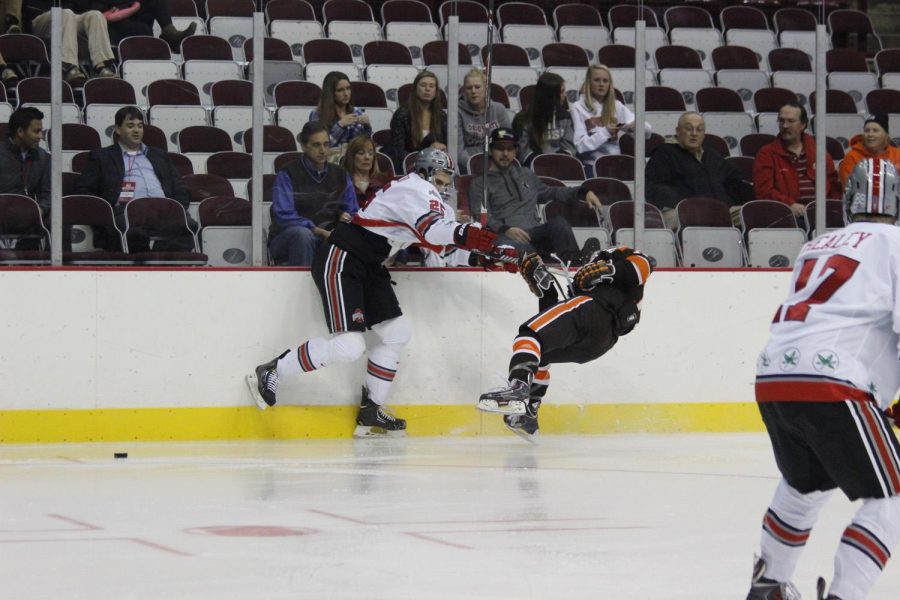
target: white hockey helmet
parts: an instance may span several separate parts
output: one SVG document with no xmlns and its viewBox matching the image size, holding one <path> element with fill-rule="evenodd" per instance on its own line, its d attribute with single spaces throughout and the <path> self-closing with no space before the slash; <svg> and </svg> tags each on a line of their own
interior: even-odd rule
<svg viewBox="0 0 900 600">
<path fill-rule="evenodd" d="M 425 148 L 418 153 L 414 165 L 414 172 L 421 174 L 424 170 L 424 176 L 429 182 L 433 182 L 433 176 L 436 171 L 444 171 L 452 175 L 455 171 L 454 160 L 445 152 L 435 148 Z"/>
<path fill-rule="evenodd" d="M 882 215 L 891 216 L 896 222 L 900 205 L 900 178 L 894 165 L 887 160 L 868 158 L 862 160 L 856 165 L 848 179 L 845 189 L 844 198 L 845 209 L 849 219 L 856 215 Z"/>
</svg>

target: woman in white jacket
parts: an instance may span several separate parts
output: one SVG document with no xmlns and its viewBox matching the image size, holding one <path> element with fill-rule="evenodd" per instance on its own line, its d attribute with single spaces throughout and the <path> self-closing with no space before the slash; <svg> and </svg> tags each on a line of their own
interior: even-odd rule
<svg viewBox="0 0 900 600">
<path fill-rule="evenodd" d="M 616 99 L 611 71 L 606 66 L 596 64 L 588 67 L 584 82 L 581 88 L 579 100 L 570 107 L 573 122 L 574 140 L 578 158 L 593 170 L 594 161 L 600 156 L 610 154 L 620 154 L 619 136 L 628 132 L 633 132 L 635 125 L 633 112 Z M 645 123 L 645 134 L 649 138 L 652 130 L 649 123 Z"/>
</svg>

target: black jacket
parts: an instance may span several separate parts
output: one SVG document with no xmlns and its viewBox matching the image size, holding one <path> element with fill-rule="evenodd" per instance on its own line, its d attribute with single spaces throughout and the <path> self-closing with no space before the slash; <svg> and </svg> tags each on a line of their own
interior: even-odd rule
<svg viewBox="0 0 900 600">
<path fill-rule="evenodd" d="M 87 164 L 75 186 L 76 193 L 101 196 L 115 208 L 117 204 L 125 174 L 125 168 L 121 145 L 116 144 L 90 151 Z M 146 155 L 154 169 L 166 197 L 174 199 L 187 208 L 190 202 L 190 193 L 164 150 L 152 147 L 146 147 Z"/>
<path fill-rule="evenodd" d="M 742 178 L 738 168 L 727 162 L 717 151 L 705 147 L 700 162 L 692 154 L 677 143 L 668 143 L 658 147 L 651 156 L 646 166 L 646 200 L 660 208 L 674 208 L 680 200 L 689 197 L 703 196 L 716 198 L 731 206 L 737 206 L 753 198 L 752 188 Z"/>
<path fill-rule="evenodd" d="M 40 148 L 30 151 L 24 162 L 21 157 L 21 152 L 8 138 L 0 142 L 0 193 L 26 195 L 35 199 L 41 207 L 44 215 L 48 214 L 50 209 L 51 175 L 50 156 L 47 152 Z"/>
<path fill-rule="evenodd" d="M 407 154 L 426 148 L 437 142 L 447 144 L 447 112 L 442 110 L 442 128 L 440 132 L 431 131 L 423 139 L 417 148 L 412 142 L 412 130 L 411 115 L 407 106 L 401 106 L 395 112 L 390 122 L 391 140 L 391 145 L 383 149 L 393 161 L 396 174 L 404 172 L 404 161 Z"/>
</svg>

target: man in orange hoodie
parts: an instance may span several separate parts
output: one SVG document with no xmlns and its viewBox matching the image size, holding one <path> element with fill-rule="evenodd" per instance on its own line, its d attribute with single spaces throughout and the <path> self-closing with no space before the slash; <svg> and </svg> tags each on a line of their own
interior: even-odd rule
<svg viewBox="0 0 900 600">
<path fill-rule="evenodd" d="M 795 102 L 790 102 L 781 107 L 778 114 L 779 135 L 776 139 L 761 148 L 755 158 L 753 168 L 754 194 L 757 199 L 770 199 L 789 204 L 795 216 L 804 216 L 805 201 L 815 195 L 816 164 L 815 138 L 805 132 L 808 123 L 807 110 Z M 826 199 L 841 199 L 842 192 L 832 158 L 826 152 Z"/>
<path fill-rule="evenodd" d="M 842 161 L 839 170 L 839 175 L 842 186 L 844 186 L 857 163 L 865 158 L 882 159 L 889 161 L 900 171 L 900 148 L 892 145 L 889 133 L 889 123 L 888 116 L 883 113 L 875 113 L 866 119 L 862 135 L 855 135 L 851 140 L 851 148 Z"/>
</svg>

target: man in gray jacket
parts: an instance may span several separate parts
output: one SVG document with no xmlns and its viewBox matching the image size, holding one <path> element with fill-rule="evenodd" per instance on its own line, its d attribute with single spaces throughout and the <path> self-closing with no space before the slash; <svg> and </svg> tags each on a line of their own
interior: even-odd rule
<svg viewBox="0 0 900 600">
<path fill-rule="evenodd" d="M 599 210 L 601 206 L 599 198 L 584 186 L 578 187 L 553 187 L 545 185 L 530 169 L 519 166 L 515 160 L 519 137 L 514 129 L 500 128 L 491 131 L 490 162 L 487 184 L 487 194 L 488 228 L 498 233 L 498 244 L 508 244 L 514 246 L 521 255 L 536 251 L 543 254 L 555 252 L 564 260 L 576 262 L 580 260 L 581 254 L 570 225 L 563 217 L 556 216 L 541 224 L 537 216 L 537 204 L 557 200 L 572 204 L 584 200 L 592 208 Z M 474 219 L 479 220 L 485 184 L 483 175 L 475 174 L 469 188 L 470 209 Z"/>
<path fill-rule="evenodd" d="M 458 165 L 460 173 L 466 173 L 469 157 L 482 153 L 484 139 L 489 132 L 498 127 L 509 128 L 512 123 L 511 114 L 501 102 L 491 101 L 488 110 L 486 100 L 488 96 L 486 89 L 487 82 L 484 71 L 476 67 L 470 70 L 464 77 L 463 92 L 458 104 L 459 113 L 458 126 Z"/>
</svg>

